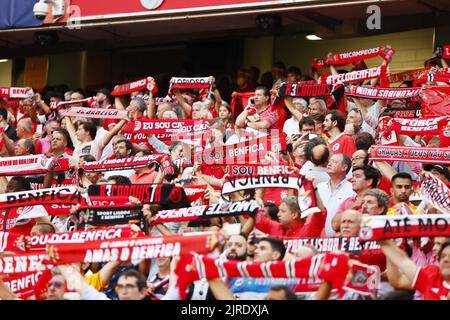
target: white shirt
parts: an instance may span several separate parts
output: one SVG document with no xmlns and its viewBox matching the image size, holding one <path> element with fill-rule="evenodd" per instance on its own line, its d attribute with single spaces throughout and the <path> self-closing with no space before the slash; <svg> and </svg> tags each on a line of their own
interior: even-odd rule
<svg viewBox="0 0 450 320">
<path fill-rule="evenodd" d="M 316 180 L 316 183 L 320 183 L 329 181 L 330 178 L 325 167 L 318 167 L 314 166 L 309 172 L 305 174 L 305 177 L 310 179 L 313 178 Z"/>
<path fill-rule="evenodd" d="M 317 186 L 318 191 L 322 201 L 327 210 L 327 215 L 326 219 L 325 228 L 326 236 L 331 237 L 336 235 L 332 227 L 332 220 L 337 211 L 339 207 L 343 202 L 345 200 L 355 195 L 355 193 L 352 188 L 352 184 L 345 179 L 344 178 L 337 186 L 335 190 L 331 191 L 331 185 L 330 181 L 319 183 Z"/>
<path fill-rule="evenodd" d="M 282 131 L 287 135 L 300 134 L 299 127 L 299 121 L 297 121 L 294 117 L 290 117 L 292 118 L 287 119 L 284 124 L 283 129 Z"/>
</svg>

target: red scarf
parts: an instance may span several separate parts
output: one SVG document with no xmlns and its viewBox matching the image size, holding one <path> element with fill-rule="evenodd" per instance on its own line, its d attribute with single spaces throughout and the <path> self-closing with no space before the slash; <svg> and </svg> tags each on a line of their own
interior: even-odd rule
<svg viewBox="0 0 450 320">
<path fill-rule="evenodd" d="M 373 145 L 371 148 L 370 160 L 377 161 L 398 161 L 409 162 L 432 163 L 450 164 L 450 148 L 433 148 L 415 147 L 393 146 Z"/>
<path fill-rule="evenodd" d="M 302 182 L 302 178 L 297 175 L 285 175 L 265 176 L 253 175 L 255 176 L 239 177 L 226 177 L 225 181 L 222 187 L 222 195 L 227 194 L 238 191 L 259 188 L 282 188 L 293 189 L 298 190 Z"/>
<path fill-rule="evenodd" d="M 425 74 L 423 75 L 422 75 L 414 81 L 413 86 L 415 87 L 419 86 L 423 83 L 430 82 L 443 82 L 449 84 L 450 84 L 450 75 L 432 74 Z"/>
<path fill-rule="evenodd" d="M 24 235 L 10 233 L 8 232 L 0 232 L 0 253 L 7 252 L 24 252 L 27 250 L 26 245 L 26 240 Z"/>
<path fill-rule="evenodd" d="M 11 291 L 13 293 L 20 299 L 25 299 L 29 298 L 34 295 L 36 295 L 36 288 L 41 281 L 42 283 L 42 279 L 48 273 L 52 274 L 50 270 L 43 271 L 29 272 L 19 274 L 2 279 L 2 280 L 7 286 Z M 48 282 L 51 278 L 46 281 L 48 284 Z"/>
<path fill-rule="evenodd" d="M 411 136 L 418 135 L 424 135 L 428 134 L 437 135 L 447 126 L 448 120 L 448 116 L 444 116 L 440 117 L 426 117 L 417 119 L 399 118 L 391 118 L 389 122 L 390 124 L 386 129 L 390 129 L 394 131 L 398 134 L 402 134 Z"/>
<path fill-rule="evenodd" d="M 151 120 L 142 121 L 138 120 L 131 122 L 126 126 L 122 130 L 123 133 L 136 133 L 138 132 L 144 134 L 174 134 L 173 136 L 178 133 L 193 133 L 209 129 L 209 121 L 200 119 L 174 120 L 153 119 Z"/>
<path fill-rule="evenodd" d="M 386 74 L 386 66 L 378 66 L 373 68 L 361 70 L 354 71 L 342 74 L 325 76 L 323 74 L 321 78 L 323 83 L 331 84 L 335 84 L 339 82 L 343 82 L 344 84 L 348 84 L 358 82 L 375 78 L 384 77 Z"/>
<path fill-rule="evenodd" d="M 369 99 L 382 99 L 386 100 L 397 99 L 405 99 L 414 97 L 418 96 L 422 89 L 420 88 L 380 88 L 360 86 L 355 86 L 351 85 L 346 91 L 346 96 L 354 96 Z"/>
<path fill-rule="evenodd" d="M 446 59 L 450 59 L 450 45 L 446 45 L 442 46 L 442 58 Z"/>
<path fill-rule="evenodd" d="M 187 199 L 190 203 L 195 202 L 199 201 L 197 200 L 202 200 L 203 204 L 208 204 L 208 201 L 204 199 L 205 192 L 207 188 L 208 185 L 184 185 L 183 188 L 186 194 Z"/>
<path fill-rule="evenodd" d="M 424 179 L 421 185 L 421 192 L 425 199 L 442 213 L 445 214 L 450 214 L 450 190 L 441 180 L 437 179 L 434 175 L 429 172 L 424 172 Z"/>
<path fill-rule="evenodd" d="M 113 109 L 95 108 L 71 107 L 60 112 L 62 117 L 80 117 L 84 118 L 107 119 L 123 119 L 128 120 L 128 111 L 124 110 Z"/>
<path fill-rule="evenodd" d="M 429 215 L 405 215 L 383 216 L 363 216 L 361 224 L 360 235 L 361 240 L 374 240 L 396 238 L 400 238 L 421 237 L 428 236 L 432 237 L 437 236 L 442 236 L 446 237 L 450 236 L 450 230 L 449 226 L 450 222 L 450 214 L 431 214 Z"/>
<path fill-rule="evenodd" d="M 152 92 L 152 94 L 156 94 L 158 91 L 154 78 L 150 77 L 146 78 L 127 83 L 118 85 L 115 86 L 113 92 L 112 90 L 111 95 L 116 96 L 118 96 L 132 93 L 133 92 L 144 90 L 148 90 Z"/>
<path fill-rule="evenodd" d="M 23 99 L 32 97 L 34 94 L 33 90 L 31 89 L 16 87 L 0 87 L 0 97 L 4 97 L 12 99 Z"/>
<path fill-rule="evenodd" d="M 75 205 L 81 201 L 81 196 L 75 187 L 62 187 L 56 188 L 35 190 L 16 192 L 12 193 L 0 194 L 0 208 L 7 208 L 29 206 L 48 204 L 68 204 Z"/>
<path fill-rule="evenodd" d="M 215 148 L 211 148 L 197 152 L 194 155 L 196 163 L 210 165 L 243 164 L 247 164 L 253 161 L 256 162 L 261 162 L 265 160 L 267 155 L 271 154 L 274 151 L 285 150 L 286 146 L 285 139 L 275 139 L 267 137 L 260 138 L 231 145 L 227 145 Z"/>
<path fill-rule="evenodd" d="M 325 84 L 305 84 L 301 82 L 299 83 L 283 83 L 279 89 L 277 94 L 277 98 L 292 97 L 327 97 L 331 95 L 334 90 L 334 86 Z"/>
<path fill-rule="evenodd" d="M 285 165 L 281 165 L 275 164 L 276 165 L 268 164 L 244 164 L 240 165 L 228 165 L 228 172 L 229 176 L 240 176 L 263 175 L 272 175 L 270 176 L 283 174 L 285 175 L 288 174 L 293 174 L 297 171 L 293 167 Z"/>
<path fill-rule="evenodd" d="M 69 159 L 65 158 L 57 159 L 53 157 L 48 158 L 44 155 L 40 155 L 18 156 L 12 157 L 0 158 L 0 176 L 30 175 L 43 174 L 47 172 L 50 167 L 53 167 L 55 172 L 66 171 L 70 169 Z"/>
<path fill-rule="evenodd" d="M 211 92 L 211 83 L 209 77 L 184 78 L 178 77 L 172 77 L 170 81 L 169 93 L 173 89 L 210 89 Z"/>
<path fill-rule="evenodd" d="M 50 108 L 56 110 L 62 108 L 72 107 L 76 107 L 81 108 L 85 106 L 93 108 L 95 103 L 96 103 L 96 98 L 94 97 L 91 97 L 80 100 L 66 101 L 58 101 L 51 103 Z"/>
<path fill-rule="evenodd" d="M 427 86 L 422 90 L 421 95 L 423 103 L 422 104 L 422 112 L 423 116 L 446 116 L 450 115 L 450 86 Z"/>
<path fill-rule="evenodd" d="M 249 278 L 318 278 L 331 283 L 333 287 L 338 289 L 340 295 L 344 294 L 342 288 L 349 270 L 348 257 L 343 254 L 327 253 L 296 260 L 282 261 L 260 262 L 224 261 L 203 256 L 196 254 L 183 255 L 175 268 L 175 272 L 178 276 L 178 286 L 180 295 L 182 299 L 186 299 L 186 290 L 192 282 L 202 279 L 212 279 L 221 277 L 230 278 L 234 277 Z"/>
<path fill-rule="evenodd" d="M 46 269 L 51 269 L 52 265 L 46 265 L 46 266 L 41 263 L 46 255 L 43 253 L 26 253 L 22 254 L 18 254 L 5 256 L 0 256 L 0 275 L 11 275 L 30 272 L 43 271 Z"/>
<path fill-rule="evenodd" d="M 312 64 L 315 69 L 319 70 L 329 65 L 341 66 L 353 63 L 356 67 L 360 61 L 372 58 L 378 56 L 382 57 L 386 61 L 390 61 L 395 50 L 382 46 L 367 49 L 355 50 L 339 53 L 335 53 L 323 59 L 314 59 Z"/>
<path fill-rule="evenodd" d="M 81 262 L 84 263 L 90 263 L 120 261 L 125 261 L 141 259 L 148 259 L 177 256 L 193 251 L 201 253 L 209 253 L 223 239 L 220 234 L 212 233 L 197 234 L 197 233 L 193 235 L 186 234 L 180 235 L 158 236 L 142 236 L 134 238 L 115 240 L 93 241 L 81 241 L 70 243 L 49 243 L 47 247 L 47 255 L 44 264 L 65 264 Z"/>
<path fill-rule="evenodd" d="M 427 73 L 430 69 L 428 66 L 427 68 L 423 68 L 412 70 L 406 71 L 399 73 L 393 74 L 389 76 L 389 80 L 391 83 L 395 83 L 408 81 L 412 81 L 416 79 L 422 75 L 422 74 Z"/>
<path fill-rule="evenodd" d="M 360 242 L 360 237 L 342 237 L 320 238 L 282 238 L 287 251 L 293 253 L 299 248 L 307 244 L 312 245 L 317 248 L 319 252 L 324 253 L 322 252 L 344 251 L 355 255 L 380 253 L 381 251 L 380 245 L 376 241 L 372 241 Z"/>
</svg>

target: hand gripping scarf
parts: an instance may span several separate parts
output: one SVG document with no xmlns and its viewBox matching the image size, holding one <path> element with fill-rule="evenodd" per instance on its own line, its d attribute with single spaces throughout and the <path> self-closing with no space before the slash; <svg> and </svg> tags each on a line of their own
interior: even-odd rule
<svg viewBox="0 0 450 320">
<path fill-rule="evenodd" d="M 38 155 L 21 156 L 0 158 L 0 176 L 30 175 L 45 174 L 50 167 L 56 172 L 66 171 L 70 169 L 69 159 L 65 158 L 57 159 L 53 157 L 48 158 L 42 154 Z"/>
<path fill-rule="evenodd" d="M 118 85 L 115 86 L 113 92 L 112 90 L 111 95 L 116 96 L 118 96 L 132 93 L 132 92 L 144 90 L 148 90 L 152 92 L 152 94 L 156 94 L 158 91 L 154 78 L 150 77 L 146 78 L 127 83 Z"/>
<path fill-rule="evenodd" d="M 450 214 L 433 214 L 429 215 L 405 215 L 383 216 L 364 216 L 361 222 L 360 237 L 362 241 L 396 238 L 401 238 L 420 237 L 427 236 L 431 237 L 438 236 L 442 236 L 446 237 L 450 236 L 450 230 L 449 226 L 450 222 Z"/>
<path fill-rule="evenodd" d="M 67 242 L 49 243 L 46 251 L 48 255 L 44 261 L 44 264 L 66 264 L 79 262 L 84 263 L 90 263 L 120 261 L 124 261 L 142 259 L 150 259 L 164 257 L 172 257 L 187 254 L 192 251 L 202 253 L 208 253 L 212 251 L 218 243 L 223 241 L 223 236 L 216 233 L 197 233 L 191 234 L 161 236 L 142 236 L 134 238 L 116 240 Z"/>
<path fill-rule="evenodd" d="M 340 295 L 343 295 L 343 287 L 349 268 L 348 261 L 348 257 L 343 254 L 326 253 L 304 258 L 299 260 L 258 262 L 230 261 L 223 261 L 195 254 L 183 255 L 175 268 L 175 272 L 178 276 L 178 281 L 177 283 L 182 300 L 186 298 L 186 290 L 192 282 L 202 279 L 212 279 L 221 277 L 228 278 L 236 277 L 247 278 L 318 278 L 331 283 L 334 288 L 338 289 Z"/>
</svg>

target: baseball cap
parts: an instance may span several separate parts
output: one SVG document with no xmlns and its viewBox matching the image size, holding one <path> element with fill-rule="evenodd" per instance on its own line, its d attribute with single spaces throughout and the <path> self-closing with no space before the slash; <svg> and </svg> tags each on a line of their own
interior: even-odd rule
<svg viewBox="0 0 450 320">
<path fill-rule="evenodd" d="M 424 163 L 423 168 L 425 171 L 430 171 L 433 169 L 435 169 L 437 171 L 441 174 L 443 174 L 450 182 L 450 173 L 448 169 L 445 165 L 439 164 L 425 164 Z"/>
</svg>

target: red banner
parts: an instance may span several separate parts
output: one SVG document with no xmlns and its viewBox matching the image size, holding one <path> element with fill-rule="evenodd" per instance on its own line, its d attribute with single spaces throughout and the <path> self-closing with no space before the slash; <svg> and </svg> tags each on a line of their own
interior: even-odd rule
<svg viewBox="0 0 450 320">
<path fill-rule="evenodd" d="M 49 243 L 47 247 L 47 252 L 48 256 L 44 263 L 59 264 L 78 263 L 76 262 L 89 263 L 135 260 L 177 256 L 190 253 L 192 251 L 199 253 L 210 253 L 222 237 L 220 234 L 210 233 L 199 234 L 197 233 L 193 235 L 185 234 L 181 235 L 159 236 L 143 236 L 132 239 L 111 240 L 99 241 L 80 241 L 72 243 Z"/>
<path fill-rule="evenodd" d="M 168 120 L 152 119 L 154 120 L 140 121 L 135 121 L 131 122 L 126 126 L 122 130 L 123 133 L 130 133 L 153 134 L 171 134 L 175 136 L 180 133 L 195 133 L 209 129 L 209 120 L 196 120 L 192 119 L 184 120 Z"/>
<path fill-rule="evenodd" d="M 156 94 L 158 91 L 158 89 L 155 83 L 155 81 L 152 77 L 148 77 L 146 78 L 127 83 L 118 85 L 115 86 L 113 92 L 112 90 L 111 95 L 116 96 L 118 96 L 132 93 L 132 92 L 144 90 L 148 90 L 152 92 L 152 94 Z"/>
<path fill-rule="evenodd" d="M 371 148 L 370 160 L 377 161 L 398 161 L 409 162 L 430 163 L 434 164 L 438 163 L 443 164 L 450 164 L 450 148 L 424 148 L 422 147 L 418 148 L 414 147 L 394 146 L 373 145 Z"/>
<path fill-rule="evenodd" d="M 421 95 L 423 103 L 422 104 L 422 114 L 425 116 L 439 116 L 450 115 L 450 86 L 429 86 L 422 90 Z"/>
</svg>

